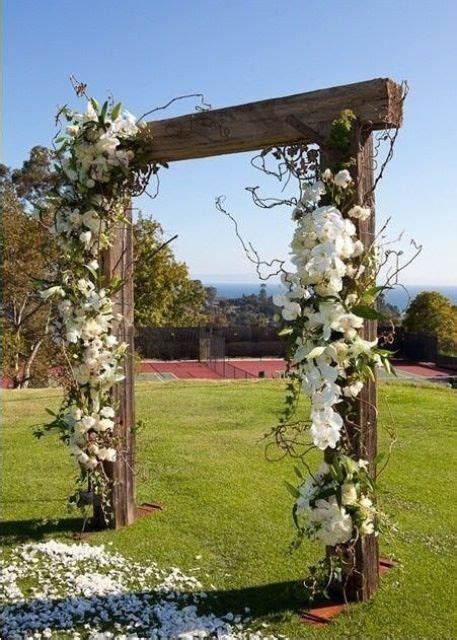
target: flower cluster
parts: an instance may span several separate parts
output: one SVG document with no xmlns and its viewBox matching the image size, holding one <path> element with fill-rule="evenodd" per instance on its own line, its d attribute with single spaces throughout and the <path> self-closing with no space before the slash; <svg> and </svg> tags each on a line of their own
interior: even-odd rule
<svg viewBox="0 0 457 640">
<path fill-rule="evenodd" d="M 360 337 L 359 332 L 363 325 L 363 318 L 357 313 L 359 298 L 347 284 L 361 276 L 365 269 L 361 259 L 365 249 L 357 234 L 356 227 L 350 218 L 346 217 L 334 205 L 318 206 L 320 200 L 327 192 L 327 182 L 331 180 L 334 188 L 343 191 L 352 183 L 348 170 L 342 170 L 333 177 L 329 171 L 323 172 L 324 179 L 304 189 L 302 199 L 294 213 L 294 218 L 298 220 L 291 246 L 292 263 L 296 266 L 296 272 L 283 274 L 282 279 L 288 290 L 286 294 L 274 296 L 274 303 L 281 307 L 284 320 L 295 325 L 293 351 L 290 362 L 298 373 L 304 392 L 311 398 L 311 434 L 314 444 L 321 449 L 337 447 L 344 421 L 335 406 L 345 397 L 354 398 L 361 392 L 363 381 L 356 374 L 354 365 L 363 353 L 364 365 L 372 366 L 381 363 L 381 356 L 376 350 L 376 342 L 367 342 Z M 357 205 L 349 209 L 348 216 L 359 218 L 369 215 L 369 209 Z"/>
<path fill-rule="evenodd" d="M 367 462 L 363 460 L 354 461 L 346 456 L 340 456 L 336 464 L 329 465 L 324 462 L 313 477 L 309 477 L 298 489 L 298 497 L 295 504 L 295 515 L 304 533 L 313 540 L 317 540 L 324 545 L 331 546 L 347 543 L 361 535 L 375 533 L 376 511 L 369 494 L 372 488 L 370 479 L 367 473 Z"/>
<path fill-rule="evenodd" d="M 280 306 L 286 326 L 281 333 L 289 335 L 289 374 L 311 400 L 310 433 L 314 446 L 329 452 L 327 457 L 334 465 L 347 444 L 345 437 L 345 420 L 368 377 L 374 380 L 374 370 L 379 364 L 388 367 L 388 353 L 377 346 L 377 341 L 366 341 L 361 335 L 364 318 L 378 314 L 372 305 L 376 290 L 373 273 L 374 249 L 366 250 L 358 235 L 357 225 L 368 219 L 371 213 L 369 208 L 355 204 L 355 192 L 349 171 L 344 169 L 335 174 L 327 169 L 320 180 L 302 187 L 300 200 L 292 215 L 297 224 L 291 244 L 291 261 L 296 271 L 283 273 L 282 280 L 287 289 L 286 293 L 274 297 L 275 304 Z M 367 493 L 361 494 L 351 478 L 359 478 L 353 470 L 335 478 L 325 463 L 314 478 L 303 484 L 296 507 L 298 512 L 306 514 L 307 523 L 304 531 L 311 537 L 328 545 L 344 543 L 352 539 L 356 532 L 362 534 L 374 532 L 374 507 L 368 494 L 372 489 L 366 481 Z M 345 457 L 346 468 L 353 461 Z"/>
<path fill-rule="evenodd" d="M 83 114 L 64 109 L 61 114 L 66 120 L 65 133 L 57 138 L 58 184 L 48 197 L 47 206 L 53 213 L 52 231 L 55 235 L 60 254 L 58 268 L 41 292 L 42 298 L 54 300 L 55 313 L 52 326 L 53 337 L 63 348 L 70 374 L 69 391 L 53 424 L 62 430 L 72 452 L 87 474 L 101 468 L 100 462 L 116 460 L 116 443 L 114 433 L 116 407 L 112 404 L 112 386 L 123 379 L 123 357 L 127 345 L 119 343 L 115 333 L 115 326 L 122 318 L 115 312 L 112 297 L 119 282 L 108 281 L 101 268 L 101 252 L 110 246 L 114 226 L 126 222 L 125 215 L 131 196 L 131 165 L 135 155 L 132 149 L 138 130 L 134 117 L 121 109 L 121 104 L 111 107 L 106 103 L 101 107 L 92 99 Z"/>
</svg>

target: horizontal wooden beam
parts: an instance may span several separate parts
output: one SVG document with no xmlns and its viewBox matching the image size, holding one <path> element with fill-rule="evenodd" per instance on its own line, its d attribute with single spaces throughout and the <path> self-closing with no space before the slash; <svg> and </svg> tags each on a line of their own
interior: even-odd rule
<svg viewBox="0 0 457 640">
<path fill-rule="evenodd" d="M 291 144 L 295 142 L 321 143 L 329 131 L 331 123 L 343 109 L 352 109 L 362 123 L 370 126 L 373 130 L 401 126 L 402 116 L 402 87 L 390 79 L 379 78 L 372 80 L 279 98 L 272 99 L 231 107 L 195 113 L 175 118 L 149 122 L 144 134 L 149 146 L 147 154 L 150 161 L 174 161 L 258 150 L 274 145 Z"/>
</svg>

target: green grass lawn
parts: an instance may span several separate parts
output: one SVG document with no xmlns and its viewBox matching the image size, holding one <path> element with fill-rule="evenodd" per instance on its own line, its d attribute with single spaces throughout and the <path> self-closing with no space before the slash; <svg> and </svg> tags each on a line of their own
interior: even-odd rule
<svg viewBox="0 0 457 640">
<path fill-rule="evenodd" d="M 309 543 L 290 556 L 287 547 L 294 534 L 290 511 L 292 500 L 283 485 L 284 478 L 295 482 L 291 461 L 267 462 L 262 434 L 275 424 L 282 405 L 282 382 L 274 381 L 212 383 L 202 382 L 139 383 L 137 387 L 137 415 L 146 425 L 138 434 L 138 502 L 162 501 L 166 508 L 120 531 L 96 533 L 90 539 L 93 543 L 112 542 L 115 549 L 146 564 L 149 559 L 187 571 L 198 566 L 197 574 L 207 589 L 216 588 L 220 611 L 240 611 L 248 605 L 256 618 L 271 624 L 271 630 L 293 638 L 350 639 L 451 639 L 457 637 L 457 626 L 453 620 L 455 571 L 454 550 L 457 530 L 454 485 L 457 393 L 451 389 L 403 384 L 381 384 L 379 394 L 381 450 L 387 439 L 382 426 L 394 424 L 399 438 L 390 464 L 381 477 L 384 505 L 400 527 L 392 541 L 381 540 L 382 552 L 402 562 L 384 578 L 376 598 L 368 604 L 353 606 L 331 626 L 318 630 L 298 623 L 296 612 L 301 607 L 301 582 L 309 566 L 323 553 L 317 544 Z M 5 545 L 55 536 L 68 541 L 80 524 L 77 514 L 67 515 L 65 498 L 72 490 L 76 471 L 66 450 L 52 434 L 38 441 L 32 436 L 33 426 L 46 420 L 45 407 L 55 408 L 59 400 L 58 390 L 4 391 L 3 438 L 3 533 Z"/>
</svg>

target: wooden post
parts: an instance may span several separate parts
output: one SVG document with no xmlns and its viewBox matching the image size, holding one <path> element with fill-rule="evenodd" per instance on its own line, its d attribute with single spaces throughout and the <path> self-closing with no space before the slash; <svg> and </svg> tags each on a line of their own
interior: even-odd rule
<svg viewBox="0 0 457 640">
<path fill-rule="evenodd" d="M 375 460 L 377 453 L 377 394 L 376 381 L 369 380 L 365 384 L 356 402 L 356 415 L 352 425 L 348 425 L 348 432 L 352 457 L 356 459 L 362 458 L 368 461 L 370 473 L 374 479 L 376 472 Z M 374 195 L 372 190 L 374 182 L 373 169 L 373 142 L 371 130 L 357 123 L 353 141 L 354 149 L 352 155 L 356 158 L 355 175 L 359 203 L 370 207 L 372 212 L 368 220 L 358 223 L 358 235 L 366 248 L 371 247 L 375 238 L 375 208 Z M 355 548 L 354 569 L 348 577 L 346 584 L 346 597 L 352 601 L 368 601 L 378 589 L 379 577 L 379 561 L 378 540 L 373 534 L 362 536 L 357 542 Z M 362 337 L 366 340 L 373 341 L 377 336 L 377 322 L 373 320 L 365 320 Z"/>
<path fill-rule="evenodd" d="M 364 535 L 355 544 L 354 554 L 344 558 L 343 582 L 332 585 L 332 590 L 337 598 L 343 598 L 353 602 L 361 602 L 369 600 L 377 590 L 379 581 L 379 562 L 378 539 L 373 535 Z M 376 472 L 375 458 L 377 453 L 377 402 L 376 381 L 370 380 L 364 384 L 362 391 L 354 402 L 343 402 L 350 413 L 350 420 L 345 425 L 349 443 L 349 454 L 354 460 L 362 459 L 367 460 L 370 474 L 374 479 Z M 373 142 L 371 128 L 356 121 L 351 148 L 349 156 L 355 158 L 355 165 L 352 173 L 357 189 L 357 200 L 359 204 L 370 207 L 372 214 L 366 221 L 355 221 L 358 235 L 365 248 L 370 248 L 375 238 L 375 203 L 372 189 L 374 184 L 373 165 Z M 325 147 L 321 149 L 321 169 L 333 166 L 341 157 Z M 377 321 L 365 320 L 361 337 L 372 342 L 377 336 Z M 325 461 L 331 462 L 333 450 L 328 448 L 325 452 Z M 335 548 L 327 546 L 327 557 L 338 555 Z"/>
<path fill-rule="evenodd" d="M 128 346 L 124 361 L 124 380 L 116 385 L 113 391 L 113 400 L 117 408 L 114 433 L 119 439 L 117 459 L 115 463 L 104 463 L 105 472 L 112 481 L 112 493 L 111 497 L 113 516 L 111 522 L 107 525 L 98 507 L 94 508 L 94 525 L 101 528 L 109 526 L 118 529 L 133 522 L 135 518 L 135 495 L 134 468 L 135 438 L 133 428 L 135 423 L 134 400 L 134 302 L 133 279 L 133 231 L 131 223 L 117 226 L 113 234 L 113 246 L 103 253 L 103 268 L 107 282 L 117 275 L 124 284 L 114 298 L 114 312 L 122 314 L 123 320 L 116 326 L 116 334 L 120 343 L 125 342 Z M 131 208 L 126 213 L 128 220 L 132 219 Z"/>
</svg>

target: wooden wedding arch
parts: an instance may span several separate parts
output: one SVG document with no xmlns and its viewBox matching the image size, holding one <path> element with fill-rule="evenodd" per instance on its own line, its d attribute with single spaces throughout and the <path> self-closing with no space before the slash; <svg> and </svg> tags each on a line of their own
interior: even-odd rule
<svg viewBox="0 0 457 640">
<path fill-rule="evenodd" d="M 374 211 L 373 187 L 374 183 L 372 131 L 399 128 L 402 122 L 403 87 L 390 79 L 379 78 L 372 80 L 231 107 L 195 113 L 179 117 L 149 122 L 147 126 L 148 139 L 152 134 L 152 142 L 148 158 L 152 162 L 172 162 L 255 150 L 297 143 L 318 144 L 321 148 L 321 155 L 326 155 L 325 142 L 333 120 L 345 109 L 351 109 L 357 118 L 353 136 L 353 156 L 356 160 L 355 177 L 359 202 L 368 202 Z M 135 485 L 134 481 L 135 425 L 133 348 L 134 340 L 134 317 L 132 235 L 131 225 L 117 229 L 115 244 L 104 254 L 104 270 L 110 280 L 115 274 L 123 279 L 124 285 L 116 299 L 117 310 L 124 316 L 117 329 L 119 338 L 129 344 L 128 356 L 125 360 L 125 380 L 117 386 L 114 393 L 119 405 L 116 428 L 123 451 L 110 470 L 113 481 L 113 527 L 118 528 L 132 523 L 135 518 Z M 358 398 L 358 415 L 351 433 L 353 455 L 369 460 L 370 471 L 374 476 L 377 444 L 377 417 L 376 382 L 368 381 Z M 347 592 L 350 599 L 364 601 L 369 599 L 377 589 L 379 572 L 378 543 L 374 535 L 367 535 L 358 540 L 356 551 L 356 570 L 351 574 Z M 367 221 L 360 224 L 359 235 L 366 246 L 372 245 L 375 229 L 375 216 L 371 215 Z M 377 332 L 376 321 L 365 321 L 363 338 L 373 341 Z"/>
</svg>

